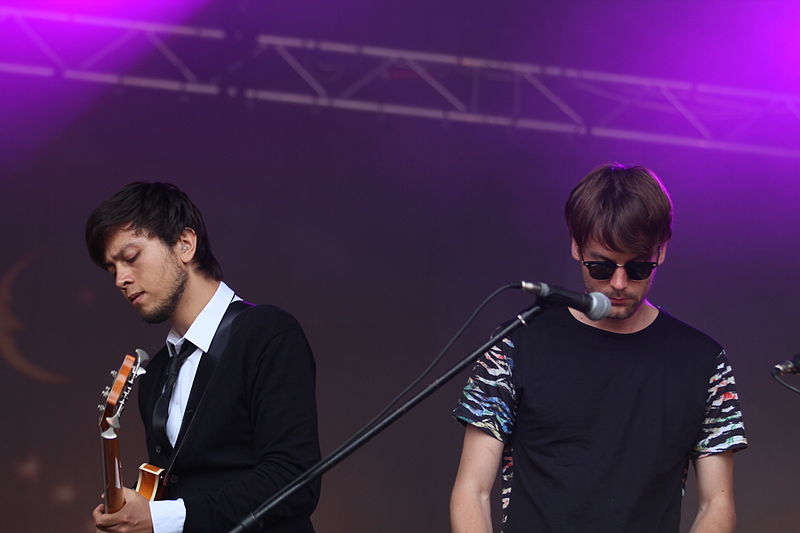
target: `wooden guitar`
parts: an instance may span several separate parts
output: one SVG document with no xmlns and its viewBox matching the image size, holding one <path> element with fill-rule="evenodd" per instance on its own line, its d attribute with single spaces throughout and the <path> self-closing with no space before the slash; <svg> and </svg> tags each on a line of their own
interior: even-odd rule
<svg viewBox="0 0 800 533">
<path fill-rule="evenodd" d="M 119 370 L 110 372 L 113 379 L 112 385 L 105 388 L 102 393 L 105 402 L 97 406 L 101 413 L 99 425 L 102 447 L 104 482 L 104 501 L 106 514 L 116 512 L 124 505 L 123 484 L 119 442 L 119 420 L 136 378 L 146 372 L 142 365 L 149 360 L 149 356 L 144 350 L 136 349 L 136 356 L 126 355 Z M 164 470 L 145 463 L 140 466 L 136 491 L 149 500 L 159 499 L 161 486 L 160 477 Z"/>
</svg>

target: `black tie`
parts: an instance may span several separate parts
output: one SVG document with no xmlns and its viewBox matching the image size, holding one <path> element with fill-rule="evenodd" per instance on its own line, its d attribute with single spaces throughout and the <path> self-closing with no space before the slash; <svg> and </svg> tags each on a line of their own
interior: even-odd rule
<svg viewBox="0 0 800 533">
<path fill-rule="evenodd" d="M 176 383 L 180 368 L 187 358 L 195 351 L 196 347 L 188 340 L 184 340 L 183 344 L 180 351 L 177 355 L 170 358 L 167 368 L 167 376 L 163 392 L 157 401 L 154 409 L 152 426 L 155 440 L 166 450 L 171 450 L 172 446 L 170 443 L 166 433 L 166 425 L 169 412 L 169 406 L 172 394 Z"/>
</svg>

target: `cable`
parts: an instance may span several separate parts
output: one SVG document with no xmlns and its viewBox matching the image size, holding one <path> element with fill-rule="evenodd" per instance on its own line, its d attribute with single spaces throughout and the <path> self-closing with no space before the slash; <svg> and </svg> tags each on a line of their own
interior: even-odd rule
<svg viewBox="0 0 800 533">
<path fill-rule="evenodd" d="M 796 393 L 800 394 L 800 389 L 790 385 L 781 378 L 778 372 L 774 371 L 771 374 L 773 378 L 775 378 L 780 384 Z"/>
<path fill-rule="evenodd" d="M 497 289 L 484 299 L 468 318 L 458 331 L 454 335 L 440 352 L 415 380 L 411 383 L 393 399 L 376 415 L 360 429 L 356 432 L 353 438 L 360 436 L 376 423 L 410 391 L 426 377 L 472 322 L 488 303 L 501 293 L 507 290 L 519 287 L 519 283 L 511 283 Z"/>
</svg>

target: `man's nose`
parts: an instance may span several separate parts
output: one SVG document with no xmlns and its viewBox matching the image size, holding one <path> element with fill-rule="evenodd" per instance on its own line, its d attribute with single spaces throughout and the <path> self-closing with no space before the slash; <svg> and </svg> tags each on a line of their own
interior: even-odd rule
<svg viewBox="0 0 800 533">
<path fill-rule="evenodd" d="M 121 268 L 116 270 L 115 277 L 115 284 L 118 288 L 123 289 L 128 285 L 132 283 L 133 279 L 130 270 L 125 268 Z"/>
<path fill-rule="evenodd" d="M 610 283 L 611 287 L 617 290 L 622 290 L 628 286 L 629 280 L 626 272 L 624 268 L 620 266 L 617 266 L 611 278 Z"/>
</svg>

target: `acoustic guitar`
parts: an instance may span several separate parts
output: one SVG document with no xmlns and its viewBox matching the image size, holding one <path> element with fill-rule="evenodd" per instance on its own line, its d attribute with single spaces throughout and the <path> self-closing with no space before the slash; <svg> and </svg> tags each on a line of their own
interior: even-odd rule
<svg viewBox="0 0 800 533">
<path fill-rule="evenodd" d="M 117 512 L 124 504 L 122 469 L 119 441 L 120 417 L 135 381 L 141 375 L 145 373 L 143 366 L 150 358 L 144 350 L 136 349 L 136 356 L 126 355 L 119 370 L 111 372 L 112 384 L 101 391 L 105 401 L 97 406 L 101 413 L 99 424 L 102 448 L 102 456 L 104 479 L 104 504 L 106 513 Z M 139 468 L 139 476 L 135 490 L 149 500 L 159 499 L 162 485 L 161 479 L 164 469 L 144 463 Z"/>
</svg>

